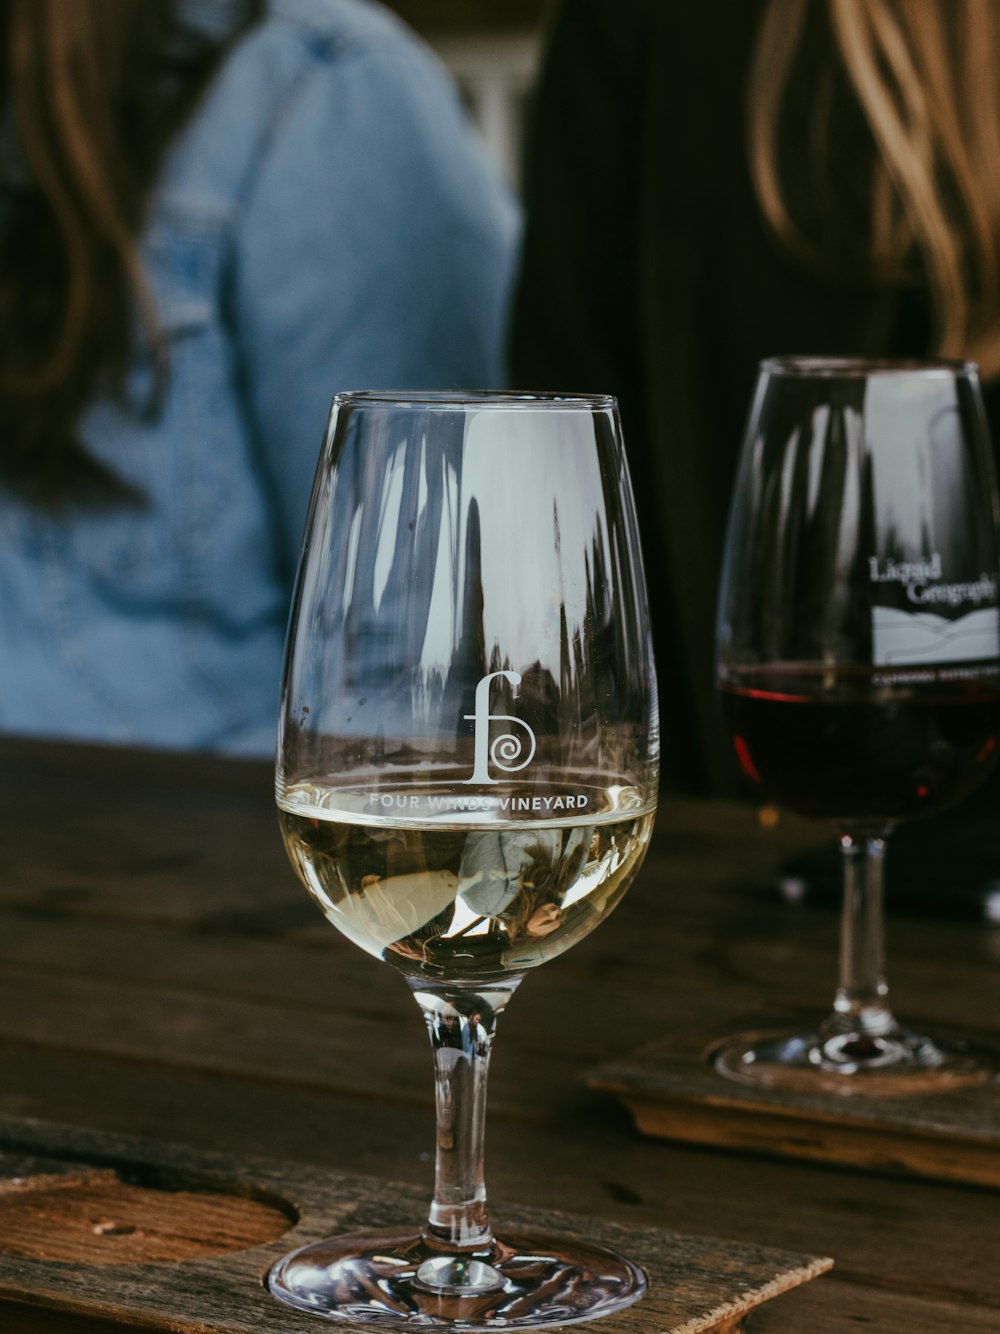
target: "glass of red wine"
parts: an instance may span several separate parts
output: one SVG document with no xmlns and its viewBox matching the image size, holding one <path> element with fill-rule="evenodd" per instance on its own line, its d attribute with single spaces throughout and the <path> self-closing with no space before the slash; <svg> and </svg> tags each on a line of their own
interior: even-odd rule
<svg viewBox="0 0 1000 1334">
<path fill-rule="evenodd" d="M 987 777 L 997 757 L 1000 734 L 1000 611 L 998 607 L 998 498 L 976 367 L 965 362 L 782 358 L 760 364 L 727 532 L 717 634 L 717 685 L 735 757 L 746 778 L 768 802 L 833 825 L 842 852 L 843 896 L 839 984 L 830 1016 L 806 1032 L 746 1034 L 728 1041 L 715 1052 L 715 1067 L 725 1076 L 763 1086 L 885 1094 L 934 1091 L 990 1079 L 997 1073 L 996 1055 L 959 1036 L 910 1032 L 891 1012 L 884 972 L 883 862 L 887 837 L 898 822 L 938 811 L 963 799 Z"/>
</svg>

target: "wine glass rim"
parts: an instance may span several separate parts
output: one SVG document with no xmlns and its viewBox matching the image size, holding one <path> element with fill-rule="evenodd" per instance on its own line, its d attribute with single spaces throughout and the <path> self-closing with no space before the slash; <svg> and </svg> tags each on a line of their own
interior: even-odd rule
<svg viewBox="0 0 1000 1334">
<path fill-rule="evenodd" d="M 465 410 L 471 408 L 537 409 L 554 407 L 565 410 L 604 411 L 618 409 L 615 395 L 605 394 L 485 389 L 479 390 L 394 391 L 390 390 L 355 390 L 338 392 L 333 397 L 333 406 L 366 405 L 420 409 Z"/>
<path fill-rule="evenodd" d="M 760 362 L 759 369 L 762 374 L 809 378 L 837 378 L 860 379 L 878 375 L 962 376 L 973 378 L 978 377 L 978 367 L 975 362 L 959 359 L 928 357 L 900 358 L 871 358 L 852 356 L 784 355 L 769 357 Z"/>
</svg>

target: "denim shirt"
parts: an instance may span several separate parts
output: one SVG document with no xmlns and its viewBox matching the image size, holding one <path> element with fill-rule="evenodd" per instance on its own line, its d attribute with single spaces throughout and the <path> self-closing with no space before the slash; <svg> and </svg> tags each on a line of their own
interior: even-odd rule
<svg viewBox="0 0 1000 1334">
<path fill-rule="evenodd" d="M 85 739 L 258 754 L 272 750 L 287 611 L 308 497 L 332 393 L 345 389 L 473 388 L 501 384 L 503 330 L 518 229 L 515 206 L 470 129 L 453 88 L 434 58 L 388 11 L 362 0 L 270 0 L 264 17 L 237 41 L 164 161 L 142 249 L 159 329 L 167 344 L 168 380 L 157 403 L 151 341 L 139 334 L 125 398 L 94 402 L 80 429 L 87 449 L 143 494 L 143 505 L 49 517 L 0 495 L 0 730 Z M 210 19 L 221 0 L 194 0 Z"/>
</svg>

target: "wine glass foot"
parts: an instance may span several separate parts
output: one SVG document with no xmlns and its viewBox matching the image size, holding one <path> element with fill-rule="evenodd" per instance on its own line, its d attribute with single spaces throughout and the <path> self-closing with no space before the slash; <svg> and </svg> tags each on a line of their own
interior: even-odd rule
<svg viewBox="0 0 1000 1334">
<path fill-rule="evenodd" d="M 414 1234 L 373 1232 L 332 1238 L 303 1247 L 280 1260 L 268 1274 L 268 1289 L 280 1302 L 324 1318 L 401 1329 L 471 1331 L 497 1329 L 540 1329 L 604 1317 L 633 1303 L 646 1291 L 646 1277 L 640 1268 L 616 1252 L 572 1238 L 516 1233 L 474 1254 L 445 1253 Z"/>
<path fill-rule="evenodd" d="M 781 1090 L 869 1096 L 896 1096 L 942 1092 L 989 1083 L 1000 1075 L 1000 1054 L 959 1038 L 942 1035 L 931 1037 L 896 1027 L 881 1035 L 849 1030 L 837 1020 L 811 1031 L 742 1034 L 716 1048 L 711 1059 L 719 1074 L 748 1085 Z"/>
</svg>

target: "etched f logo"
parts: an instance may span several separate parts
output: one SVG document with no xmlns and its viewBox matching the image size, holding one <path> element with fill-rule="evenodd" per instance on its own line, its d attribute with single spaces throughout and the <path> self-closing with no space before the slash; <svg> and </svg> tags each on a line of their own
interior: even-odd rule
<svg viewBox="0 0 1000 1334">
<path fill-rule="evenodd" d="M 475 695 L 475 712 L 471 715 L 464 715 L 465 720 L 474 721 L 474 769 L 470 778 L 464 781 L 471 784 L 493 784 L 500 781 L 490 776 L 490 764 L 507 774 L 518 772 L 530 763 L 536 751 L 536 738 L 530 726 L 520 718 L 507 715 L 491 715 L 489 711 L 490 684 L 497 678 L 504 678 L 515 688 L 521 684 L 521 675 L 515 671 L 502 670 L 484 676 L 477 684 Z M 490 744 L 490 722 L 506 722 L 523 729 L 524 738 L 509 732 L 497 735 Z M 526 741 L 529 747 L 525 758 L 521 758 Z"/>
</svg>

